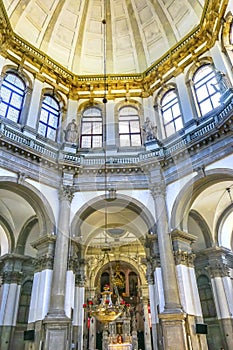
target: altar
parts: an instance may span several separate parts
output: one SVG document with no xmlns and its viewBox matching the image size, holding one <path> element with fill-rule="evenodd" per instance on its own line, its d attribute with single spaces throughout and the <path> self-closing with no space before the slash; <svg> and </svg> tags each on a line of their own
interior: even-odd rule
<svg viewBox="0 0 233 350">
<path fill-rule="evenodd" d="M 108 350 L 132 350 L 132 344 L 130 343 L 123 343 L 121 344 L 109 344 L 108 346 Z"/>
</svg>

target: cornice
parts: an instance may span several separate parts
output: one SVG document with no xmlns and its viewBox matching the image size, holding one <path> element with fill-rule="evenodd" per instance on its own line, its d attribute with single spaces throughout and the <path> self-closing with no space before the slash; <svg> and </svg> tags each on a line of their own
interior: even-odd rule
<svg viewBox="0 0 233 350">
<path fill-rule="evenodd" d="M 221 26 L 221 20 L 224 15 L 228 1 L 222 0 L 219 5 L 219 0 L 207 0 L 205 6 L 200 24 L 144 72 L 136 74 L 108 74 L 107 79 L 102 75 L 93 75 L 88 76 L 76 75 L 63 67 L 48 56 L 14 33 L 12 29 L 2 1 L 0 0 L 0 34 L 1 54 L 32 73 L 36 75 L 39 80 L 46 81 L 67 95 L 72 99 L 87 99 L 102 98 L 104 94 L 104 88 L 107 82 L 108 87 L 107 98 L 112 99 L 120 97 L 125 97 L 126 91 L 132 97 L 147 97 L 153 94 L 154 91 L 162 86 L 165 82 L 181 73 L 190 63 L 198 59 L 199 56 L 210 49 L 218 38 L 219 33 Z"/>
</svg>

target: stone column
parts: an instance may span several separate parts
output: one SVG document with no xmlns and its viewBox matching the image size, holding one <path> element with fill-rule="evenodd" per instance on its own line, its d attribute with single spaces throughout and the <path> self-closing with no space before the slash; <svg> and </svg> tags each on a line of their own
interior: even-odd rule
<svg viewBox="0 0 233 350">
<path fill-rule="evenodd" d="M 63 186 L 60 191 L 60 202 L 59 215 L 56 239 L 53 274 L 49 311 L 44 320 L 46 334 L 44 350 L 56 350 L 58 349 L 65 350 L 69 348 L 69 341 L 71 320 L 65 315 L 65 299 L 66 277 L 68 257 L 69 234 L 70 214 L 70 206 L 73 196 L 71 186 Z"/>
<path fill-rule="evenodd" d="M 153 346 L 153 349 L 156 350 L 158 349 L 158 338 L 157 334 L 158 330 L 158 319 L 157 304 L 159 304 L 157 292 L 157 287 L 159 286 L 155 286 L 155 282 L 156 274 L 155 272 L 156 268 L 156 262 L 157 264 L 156 258 L 157 238 L 155 234 L 151 235 L 148 235 L 147 238 L 146 242 L 146 246 L 149 251 L 147 251 L 147 269 L 146 276 L 148 284 L 149 294 L 150 305 L 151 315 L 151 326 Z"/>
<path fill-rule="evenodd" d="M 89 330 L 89 345 L 88 349 L 93 350 L 91 349 L 96 349 L 96 321 L 95 317 L 90 317 Z M 91 288 L 93 289 L 89 289 L 90 295 L 90 299 L 94 299 L 96 292 L 96 288 Z M 103 350 L 105 350 L 104 343 L 104 331 L 103 334 Z"/>
<path fill-rule="evenodd" d="M 233 349 L 233 323 L 232 316 L 233 312 L 232 299 L 233 295 L 232 290 L 232 283 L 230 275 L 230 270 L 227 258 L 228 253 L 232 262 L 232 253 L 231 253 L 223 248 L 215 248 L 215 251 L 210 252 L 209 259 L 209 263 L 208 270 L 211 278 L 211 282 L 214 296 L 217 314 L 218 319 L 222 330 L 222 336 L 225 343 L 223 348 L 229 349 Z"/>
<path fill-rule="evenodd" d="M 152 350 L 151 341 L 150 322 L 149 323 L 148 305 L 149 298 L 148 291 L 148 287 L 147 285 L 145 286 L 141 286 L 142 298 L 143 309 L 144 317 L 144 340 L 145 350 Z"/>
<path fill-rule="evenodd" d="M 0 350 L 10 350 L 14 348 L 14 344 L 12 342 L 17 319 L 21 287 L 23 277 L 22 268 L 22 262 L 19 256 L 8 254 L 1 258 L 1 262 L 3 265 L 2 275 L 3 283 L 1 289 L 0 321 Z"/>
<path fill-rule="evenodd" d="M 75 349 L 77 350 L 81 350 L 83 349 L 83 345 L 84 323 L 84 310 L 83 306 L 85 298 L 85 260 L 79 257 L 76 261 L 75 280 L 75 288 L 74 301 L 73 324 L 73 341 L 76 346 Z"/>
<path fill-rule="evenodd" d="M 177 348 L 175 344 L 179 344 L 179 350 L 183 350 L 187 349 L 187 342 L 185 328 L 185 315 L 182 310 L 180 301 L 173 251 L 171 239 L 169 232 L 168 216 L 165 195 L 166 197 L 166 186 L 159 167 L 152 169 L 150 176 L 150 187 L 152 195 L 154 199 L 156 223 L 160 258 L 164 291 L 164 311 L 159 315 L 162 325 L 164 340 L 164 349 L 174 350 Z"/>
<path fill-rule="evenodd" d="M 192 252 L 191 245 L 196 239 L 197 237 L 182 231 L 175 229 L 177 230 L 172 231 L 171 235 L 173 242 L 174 253 L 177 273 L 178 277 L 180 294 L 183 308 L 186 313 L 187 313 L 186 322 L 187 337 L 190 348 L 198 350 L 208 350 L 206 335 L 204 334 L 196 334 L 196 323 L 203 323 L 203 320 L 201 306 L 198 290 L 195 272 L 194 267 L 194 262 L 195 256 Z"/>
<path fill-rule="evenodd" d="M 55 235 L 43 235 L 37 240 L 31 243 L 33 248 L 37 249 L 37 258 L 34 264 L 35 268 L 33 282 L 30 304 L 28 323 L 28 330 L 35 329 L 35 339 L 33 344 L 35 349 L 39 349 L 42 343 L 43 339 L 43 330 L 42 321 L 47 314 L 49 309 L 49 303 L 51 287 L 52 280 L 53 262 L 55 241 L 56 239 Z"/>
</svg>

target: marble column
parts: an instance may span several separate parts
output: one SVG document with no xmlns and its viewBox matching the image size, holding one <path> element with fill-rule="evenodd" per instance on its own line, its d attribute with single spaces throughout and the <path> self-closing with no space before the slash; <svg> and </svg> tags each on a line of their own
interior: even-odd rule
<svg viewBox="0 0 233 350">
<path fill-rule="evenodd" d="M 3 264 L 2 279 L 1 295 L 0 316 L 0 350 L 11 350 L 14 346 L 12 342 L 13 338 L 14 331 L 16 324 L 20 297 L 21 285 L 23 277 L 22 268 L 23 261 L 12 254 L 6 254 L 1 260 L 1 264 Z"/>
<path fill-rule="evenodd" d="M 148 286 L 141 286 L 142 298 L 143 309 L 144 317 L 144 340 L 145 350 L 152 350 L 151 337 L 150 325 L 148 309 L 149 296 L 148 291 Z"/>
<path fill-rule="evenodd" d="M 232 289 L 232 285 L 230 268 L 228 263 L 228 259 L 232 261 L 233 256 L 230 252 L 223 248 L 218 248 L 216 247 L 214 251 L 210 252 L 209 259 L 208 257 L 209 262 L 208 271 L 211 277 L 211 281 L 214 297 L 217 314 L 218 319 L 222 330 L 222 335 L 224 343 L 224 348 L 229 349 L 233 349 L 233 321 L 232 317 L 233 311 L 232 300 L 233 296 Z M 227 260 L 227 255 L 229 256 Z"/>
<path fill-rule="evenodd" d="M 188 338 L 189 346 L 193 349 L 208 350 L 206 335 L 204 334 L 196 334 L 196 324 L 198 323 L 203 324 L 203 319 L 200 300 L 198 290 L 197 282 L 195 274 L 194 265 L 195 253 L 194 255 L 192 251 L 191 244 L 196 241 L 196 236 L 190 234 L 177 229 L 172 231 L 171 235 L 173 243 L 174 252 L 177 275 L 178 277 L 180 294 L 183 308 L 187 315 L 186 320 L 187 340 Z"/>
<path fill-rule="evenodd" d="M 46 331 L 44 350 L 65 350 L 69 348 L 70 336 L 70 330 L 71 320 L 65 315 L 65 299 L 66 277 L 68 258 L 69 235 L 70 213 L 70 206 L 73 196 L 71 186 L 65 186 L 60 189 L 60 205 L 56 241 L 53 274 L 51 292 L 49 312 L 45 318 L 44 323 Z"/>
<path fill-rule="evenodd" d="M 76 262 L 75 267 L 76 265 L 75 274 L 75 288 L 74 301 L 73 324 L 73 341 L 76 347 L 74 348 L 77 350 L 82 350 L 83 348 L 84 323 L 84 310 L 83 305 L 85 301 L 85 266 L 85 260 L 81 258 L 79 256 Z"/>
<path fill-rule="evenodd" d="M 164 310 L 159 315 L 162 326 L 164 341 L 164 349 L 175 350 L 177 345 L 175 344 L 179 344 L 179 350 L 183 350 L 187 349 L 187 341 L 185 327 L 185 318 L 186 316 L 182 309 L 180 299 L 177 280 L 171 237 L 169 233 L 169 227 L 166 200 L 166 187 L 159 165 L 150 171 L 150 189 L 154 200 L 155 208 L 156 225 L 157 229 L 159 251 L 161 267 L 164 292 L 164 303 L 165 301 Z"/>
</svg>

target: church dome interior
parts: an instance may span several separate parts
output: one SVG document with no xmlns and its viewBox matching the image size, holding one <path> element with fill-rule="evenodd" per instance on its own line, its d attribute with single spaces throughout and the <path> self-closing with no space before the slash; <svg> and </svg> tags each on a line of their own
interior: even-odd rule
<svg viewBox="0 0 233 350">
<path fill-rule="evenodd" d="M 233 151 L 233 0 L 0 0 L 0 350 L 233 350 Z"/>
</svg>

